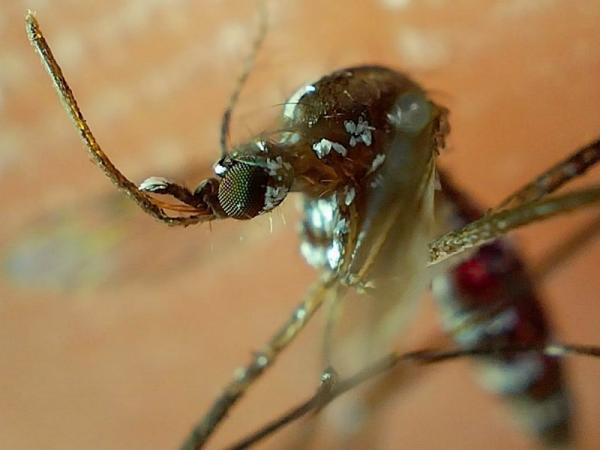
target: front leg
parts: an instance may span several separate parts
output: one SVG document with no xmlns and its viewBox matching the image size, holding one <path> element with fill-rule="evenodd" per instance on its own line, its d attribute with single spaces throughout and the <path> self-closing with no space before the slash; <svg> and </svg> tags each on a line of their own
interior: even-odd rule
<svg viewBox="0 0 600 450">
<path fill-rule="evenodd" d="M 190 206 L 196 206 L 198 202 L 191 191 L 185 187 L 177 184 L 175 182 L 163 177 L 154 177 L 154 176 L 146 179 L 138 186 L 141 191 L 157 194 L 166 195 L 170 195 L 182 202 Z"/>
<path fill-rule="evenodd" d="M 52 79 L 56 92 L 67 113 L 81 137 L 92 160 L 118 188 L 127 194 L 142 210 L 156 219 L 171 226 L 185 226 L 197 223 L 210 221 L 216 219 L 212 210 L 201 208 L 175 209 L 176 211 L 187 212 L 192 215 L 184 217 L 171 217 L 163 211 L 171 205 L 155 201 L 132 182 L 112 163 L 99 144 L 87 123 L 78 105 L 74 95 L 40 28 L 34 15 L 30 10 L 26 17 L 26 30 L 30 42 L 39 56 L 43 65 Z"/>
<path fill-rule="evenodd" d="M 203 448 L 209 438 L 231 409 L 240 399 L 248 389 L 275 361 L 279 355 L 298 335 L 328 297 L 332 289 L 336 289 L 339 281 L 333 276 L 326 275 L 318 281 L 308 293 L 306 297 L 294 311 L 286 323 L 274 334 L 261 351 L 256 353 L 247 365 L 238 369 L 235 373 L 234 378 L 222 391 L 202 420 L 192 431 L 182 446 L 180 450 L 197 450 Z"/>
<path fill-rule="evenodd" d="M 217 196 L 219 182 L 215 179 L 211 178 L 205 180 L 192 192 L 187 187 L 180 185 L 173 181 L 163 177 L 149 177 L 139 185 L 139 190 L 145 192 L 161 195 L 170 195 L 185 205 L 180 205 L 168 203 L 161 203 L 161 207 L 175 211 L 184 212 L 210 211 L 215 217 L 224 217 L 226 216 L 219 204 Z"/>
</svg>

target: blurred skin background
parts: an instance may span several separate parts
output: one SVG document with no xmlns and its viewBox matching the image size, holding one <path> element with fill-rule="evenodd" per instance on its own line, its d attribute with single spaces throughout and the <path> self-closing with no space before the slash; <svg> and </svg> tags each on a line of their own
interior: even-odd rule
<svg viewBox="0 0 600 450">
<path fill-rule="evenodd" d="M 33 8 L 99 142 L 120 169 L 137 183 L 152 175 L 171 177 L 192 187 L 209 174 L 217 157 L 220 118 L 257 30 L 257 3 L 243 0 L 79 2 L 52 0 L 2 0 L 0 11 L 0 190 L 3 208 L 0 231 L 0 447 L 16 449 L 164 449 L 176 447 L 238 366 L 284 321 L 315 275 L 298 255 L 296 199 L 290 198 L 270 216 L 243 223 L 230 221 L 174 230 L 152 220 L 123 198 L 88 159 L 24 33 L 23 19 L 26 8 Z M 239 143 L 273 124 L 286 98 L 299 86 L 339 67 L 376 62 L 406 71 L 430 91 L 434 99 L 450 108 L 452 131 L 448 148 L 439 160 L 458 183 L 488 207 L 568 153 L 600 135 L 600 49 L 597 31 L 600 7 L 597 1 L 521 0 L 492 1 L 406 0 L 336 1 L 292 0 L 269 3 L 270 32 L 234 115 L 232 140 Z M 348 449 L 537 448 L 513 422 L 506 407 L 479 387 L 468 360 L 427 367 L 410 387 L 390 394 L 382 404 L 369 437 L 344 444 Z M 318 317 L 233 413 L 214 438 L 211 449 L 221 447 L 312 393 L 319 380 L 322 319 Z M 600 344 L 598 290 L 599 240 L 595 240 L 554 271 L 539 288 L 559 339 L 571 342 Z M 566 362 L 576 404 L 577 448 L 594 449 L 600 446 L 600 360 L 569 358 Z M 515 238 L 532 267 L 580 225 L 595 218 L 591 210 L 521 230 Z M 421 337 L 438 328 L 435 310 L 426 297 L 404 349 L 418 349 Z M 322 423 L 314 440 L 299 448 L 335 448 L 335 420 Z M 295 425 L 259 447 L 277 449 L 297 441 L 306 429 Z M 597 170 L 578 183 L 580 187 L 600 180 Z"/>
</svg>

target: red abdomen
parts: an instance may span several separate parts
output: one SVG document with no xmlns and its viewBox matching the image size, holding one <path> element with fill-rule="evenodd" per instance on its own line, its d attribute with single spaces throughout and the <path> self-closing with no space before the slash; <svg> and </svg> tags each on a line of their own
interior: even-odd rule
<svg viewBox="0 0 600 450">
<path fill-rule="evenodd" d="M 506 240 L 499 240 L 482 247 L 468 259 L 436 278 L 433 283 L 433 291 L 441 310 L 444 327 L 461 347 L 470 348 L 494 346 L 539 348 L 550 340 L 549 325 L 531 279 L 515 251 Z M 477 361 L 484 386 L 508 399 L 519 418 L 548 446 L 560 446 L 569 443 L 571 438 L 571 415 L 569 397 L 565 384 L 560 359 L 534 351 L 478 357 Z M 461 194 L 450 187 L 445 179 L 445 197 L 452 203 L 456 222 L 470 222 L 478 212 Z"/>
</svg>

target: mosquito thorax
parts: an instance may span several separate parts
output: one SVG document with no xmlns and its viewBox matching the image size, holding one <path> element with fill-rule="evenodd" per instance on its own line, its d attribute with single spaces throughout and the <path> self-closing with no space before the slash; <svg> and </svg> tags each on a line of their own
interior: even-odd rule
<svg viewBox="0 0 600 450">
<path fill-rule="evenodd" d="M 220 207 L 227 216 L 235 219 L 246 220 L 270 211 L 281 203 L 290 190 L 293 178 L 293 172 L 291 164 L 280 155 L 269 153 L 267 148 L 269 144 L 262 140 L 256 140 L 249 144 L 245 144 L 219 160 L 214 166 L 214 172 L 220 179 L 217 196 Z"/>
<path fill-rule="evenodd" d="M 394 237 L 386 238 L 386 247 L 402 248 L 413 233 L 412 228 L 429 223 L 431 210 L 420 206 L 428 202 L 426 198 L 433 177 L 435 155 L 443 146 L 444 137 L 447 132 L 446 110 L 432 102 L 422 88 L 402 73 L 380 66 L 362 66 L 337 71 L 298 89 L 286 102 L 282 116 L 282 129 L 291 131 L 294 138 L 289 147 L 294 155 L 293 163 L 295 178 L 292 190 L 305 193 L 301 251 L 308 263 L 320 269 L 346 272 L 343 278 L 350 280 L 359 279 L 353 275 L 369 257 L 367 249 L 377 240 L 375 228 L 378 224 L 393 221 L 405 228 L 401 234 L 397 228 Z M 411 223 L 402 223 L 401 214 L 411 218 Z M 393 218 L 383 220 L 387 213 Z"/>
</svg>

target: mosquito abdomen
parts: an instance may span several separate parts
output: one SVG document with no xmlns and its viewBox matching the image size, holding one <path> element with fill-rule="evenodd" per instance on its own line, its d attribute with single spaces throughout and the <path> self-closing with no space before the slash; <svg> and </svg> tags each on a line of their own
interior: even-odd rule
<svg viewBox="0 0 600 450">
<path fill-rule="evenodd" d="M 477 358 L 479 373 L 485 387 L 507 399 L 521 422 L 541 440 L 544 445 L 551 447 L 562 447 L 570 444 L 572 411 L 561 363 L 557 357 L 535 351 L 550 342 L 551 334 L 548 320 L 537 295 L 533 282 L 517 254 L 504 238 L 483 246 L 468 259 L 433 280 L 433 291 L 440 308 L 444 327 L 461 347 L 468 349 L 480 347 L 499 348 L 531 348 L 531 351 L 504 354 L 491 351 L 489 355 Z M 463 195 L 451 187 L 447 179 L 443 181 L 445 198 L 453 204 L 454 214 L 453 221 L 457 223 L 473 221 L 480 212 Z"/>
</svg>

